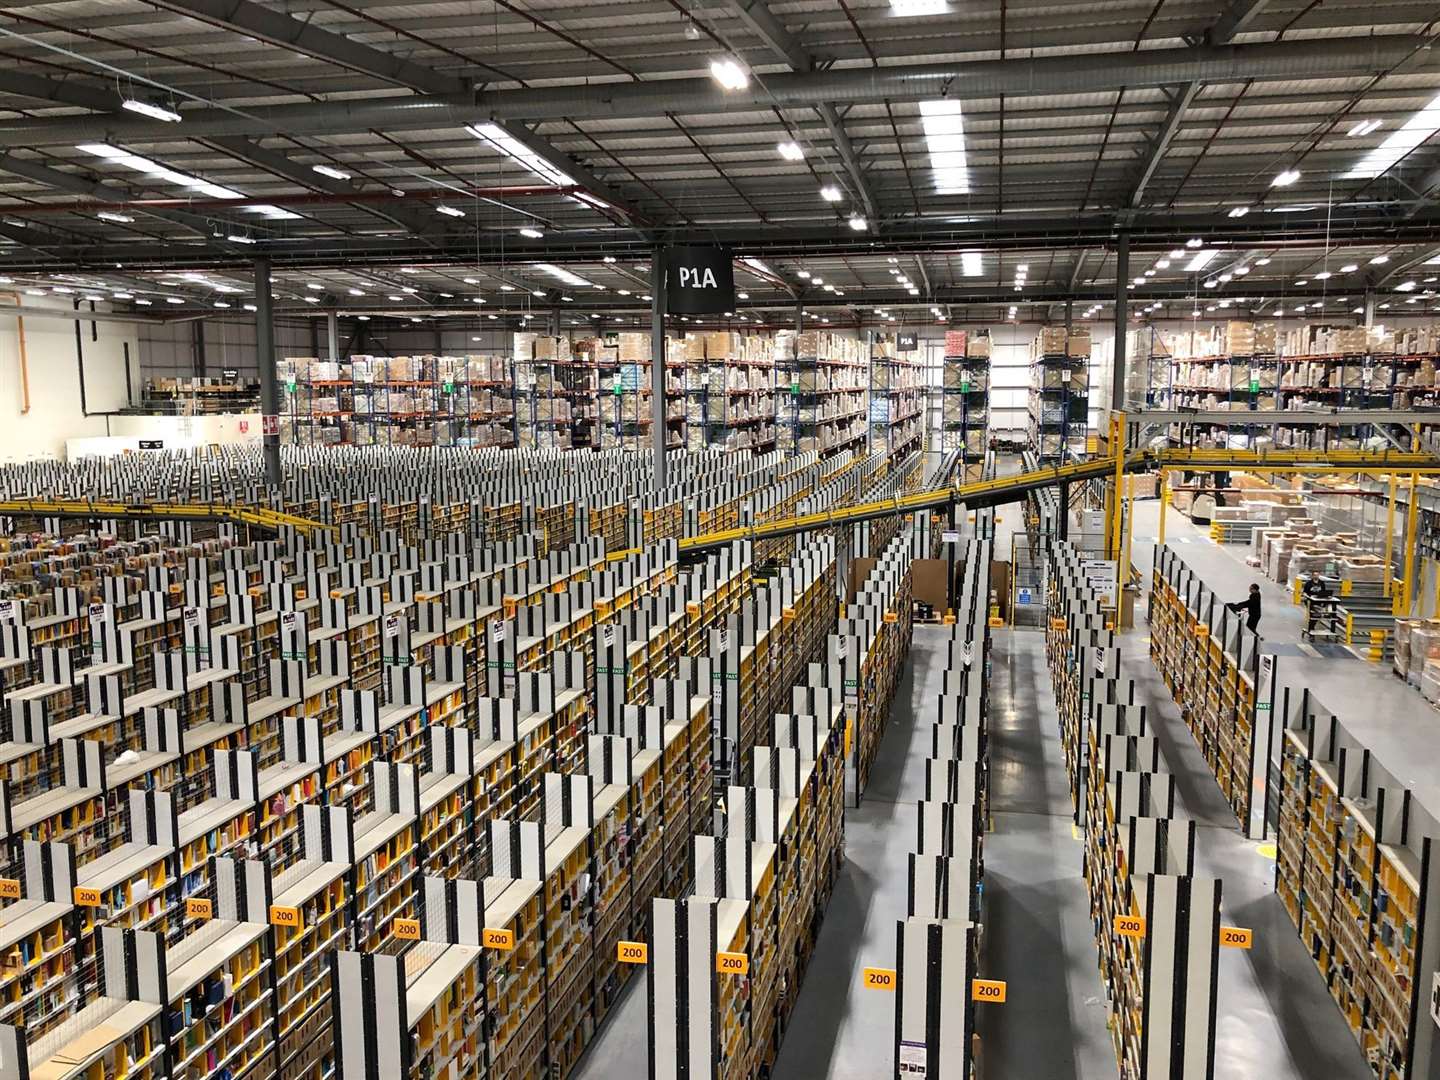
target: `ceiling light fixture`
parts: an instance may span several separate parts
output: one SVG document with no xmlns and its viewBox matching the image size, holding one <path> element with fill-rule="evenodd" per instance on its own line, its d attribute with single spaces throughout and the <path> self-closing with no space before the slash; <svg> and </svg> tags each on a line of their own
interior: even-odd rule
<svg viewBox="0 0 1440 1080">
<path fill-rule="evenodd" d="M 546 263 L 535 263 L 533 268 L 555 278 L 568 285 L 579 286 L 591 286 L 592 282 L 562 267 Z"/>
<path fill-rule="evenodd" d="M 1283 170 L 1274 177 L 1271 187 L 1287 187 L 1293 185 L 1300 179 L 1302 175 L 1300 171 L 1292 168 Z"/>
<path fill-rule="evenodd" d="M 105 221 L 122 224 L 126 224 L 133 223 L 133 217 L 121 213 L 109 211 L 101 211 L 96 214 L 97 219 Z"/>
<path fill-rule="evenodd" d="M 258 243 L 255 238 L 241 234 L 231 234 L 226 237 L 228 242 L 251 245 Z"/>
<path fill-rule="evenodd" d="M 1369 265 L 1383 265 L 1389 262 L 1390 260 L 1389 256 L 1381 254 L 1383 255 L 1378 255 L 1369 260 Z"/>
<path fill-rule="evenodd" d="M 1339 268 L 1341 273 L 1351 273 L 1355 272 L 1359 269 L 1358 264 L 1347 264 Z"/>
<path fill-rule="evenodd" d="M 1197 249 L 1204 247 L 1204 240 L 1198 237 L 1187 240 L 1186 248 Z"/>
<path fill-rule="evenodd" d="M 122 107 L 127 110 L 149 118 L 167 122 L 182 122 L 182 115 L 175 110 L 147 101 L 133 98 L 124 100 Z"/>
<path fill-rule="evenodd" d="M 1256 266 L 1267 266 L 1271 264 L 1273 260 L 1270 258 L 1267 257 L 1256 260 Z"/>
<path fill-rule="evenodd" d="M 1218 252 L 1214 250 L 1197 252 L 1185 268 L 1185 273 L 1196 273 L 1206 268 L 1217 256 Z"/>
<path fill-rule="evenodd" d="M 821 188 L 819 193 L 822 199 L 828 202 L 840 202 L 843 196 L 841 190 L 836 185 L 826 185 Z"/>
<path fill-rule="evenodd" d="M 465 213 L 458 209 L 443 204 L 436 207 L 436 212 L 442 215 L 455 218 L 461 218 L 465 217 Z"/>
<path fill-rule="evenodd" d="M 343 181 L 351 179 L 351 174 L 324 164 L 317 164 L 312 166 L 312 171 L 318 174 L 337 180 Z"/>
<path fill-rule="evenodd" d="M 777 151 L 783 159 L 794 162 L 803 160 L 805 156 L 803 148 L 796 141 L 788 140 L 777 143 Z"/>
<path fill-rule="evenodd" d="M 933 175 L 934 189 L 937 194 L 964 194 L 970 192 L 970 181 L 964 131 L 962 108 L 959 100 L 947 99 L 920 102 L 920 113 Z"/>
<path fill-rule="evenodd" d="M 1383 121 L 1377 119 L 1373 120 L 1363 120 L 1357 123 L 1347 131 L 1346 136 L 1350 138 L 1363 137 L 1373 133 L 1383 125 Z"/>
<path fill-rule="evenodd" d="M 1401 127 L 1380 143 L 1378 147 L 1365 156 L 1349 171 L 1344 174 L 1344 179 L 1373 178 L 1380 176 L 1440 131 L 1440 96 L 1437 96 L 1415 114 Z"/>
<path fill-rule="evenodd" d="M 1229 211 L 1228 216 L 1233 219 L 1237 219 L 1242 218 L 1248 214 L 1250 208 L 1247 206 L 1238 206 L 1233 208 Z"/>
<path fill-rule="evenodd" d="M 746 89 L 749 84 L 749 76 L 743 66 L 733 58 L 728 57 L 714 59 L 710 63 L 709 68 L 712 76 L 721 87 L 728 91 L 737 91 Z"/>
<path fill-rule="evenodd" d="M 854 231 L 860 232 L 865 231 L 868 227 L 867 219 L 863 216 L 859 215 L 852 215 L 848 220 L 849 227 Z"/>
<path fill-rule="evenodd" d="M 544 237 L 544 232 L 536 228 L 527 226 L 519 229 L 520 235 L 534 239 L 540 239 Z"/>
<path fill-rule="evenodd" d="M 979 277 L 983 275 L 983 264 L 982 253 L 978 251 L 962 251 L 961 258 L 962 275 L 966 277 Z"/>
</svg>

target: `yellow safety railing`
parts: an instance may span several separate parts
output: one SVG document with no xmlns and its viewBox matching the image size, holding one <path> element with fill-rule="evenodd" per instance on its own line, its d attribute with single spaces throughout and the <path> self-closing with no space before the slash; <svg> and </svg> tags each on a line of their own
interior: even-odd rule
<svg viewBox="0 0 1440 1080">
<path fill-rule="evenodd" d="M 0 515 L 19 516 L 99 518 L 131 520 L 181 520 L 220 521 L 264 528 L 277 531 L 284 526 L 290 526 L 307 533 L 334 529 L 324 523 L 264 507 L 215 503 L 129 503 L 105 500 L 55 500 L 37 499 L 0 500 Z"/>
</svg>

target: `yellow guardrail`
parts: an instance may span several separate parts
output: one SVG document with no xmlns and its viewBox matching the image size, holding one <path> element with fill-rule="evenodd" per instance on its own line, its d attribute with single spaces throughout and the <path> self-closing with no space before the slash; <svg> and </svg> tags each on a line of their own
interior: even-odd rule
<svg viewBox="0 0 1440 1080">
<path fill-rule="evenodd" d="M 183 520 L 220 521 L 259 527 L 277 531 L 283 526 L 292 526 L 304 532 L 329 531 L 334 527 L 321 522 L 264 507 L 210 503 L 161 503 L 135 504 L 105 500 L 70 500 L 20 499 L 0 501 L 0 515 L 50 517 L 73 517 L 136 520 Z"/>
<path fill-rule="evenodd" d="M 679 540 L 680 550 L 706 548 L 744 540 L 758 540 L 804 531 L 840 526 L 878 516 L 906 513 L 959 502 L 968 502 L 1043 487 L 1112 476 L 1118 466 L 1115 456 L 1108 456 L 1076 464 L 1051 467 L 822 512 L 745 527 L 728 529 Z M 1440 474 L 1440 461 L 1431 455 L 1417 452 L 1289 450 L 1267 451 L 1216 450 L 1167 450 L 1130 452 L 1119 465 L 1124 473 L 1142 472 L 1158 468 L 1209 471 L 1250 470 L 1259 471 L 1414 472 Z"/>
</svg>

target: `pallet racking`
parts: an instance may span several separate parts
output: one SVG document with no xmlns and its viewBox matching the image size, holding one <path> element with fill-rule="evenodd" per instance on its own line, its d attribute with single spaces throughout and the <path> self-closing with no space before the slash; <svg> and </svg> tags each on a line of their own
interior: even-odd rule
<svg viewBox="0 0 1440 1080">
<path fill-rule="evenodd" d="M 773 449 L 776 443 L 775 339 L 731 332 L 688 332 L 684 338 L 684 367 L 687 444 L 691 450 Z"/>
<path fill-rule="evenodd" d="M 946 475 L 955 475 L 958 482 L 972 482 L 981 479 L 988 446 L 991 340 L 988 331 L 946 330 L 942 367 L 941 448 L 944 452 L 957 455 L 956 469 L 948 470 Z"/>
<path fill-rule="evenodd" d="M 812 451 L 826 457 L 859 447 L 868 438 L 867 412 L 868 363 L 859 341 L 826 331 L 803 331 L 794 336 L 794 355 L 784 360 L 777 376 L 779 449 L 787 455 Z"/>
<path fill-rule="evenodd" d="M 923 364 L 918 358 L 917 341 L 913 336 L 884 334 L 872 332 L 870 338 L 868 409 L 869 429 L 868 449 L 872 452 L 881 452 L 892 458 L 902 458 L 923 446 L 925 427 L 924 413 L 928 404 L 929 387 L 925 385 Z"/>
<path fill-rule="evenodd" d="M 1062 463 L 1083 458 L 1086 454 L 1089 429 L 1089 365 L 1091 341 L 1088 331 L 1068 331 L 1063 327 L 1042 327 L 1031 345 L 1029 412 L 1029 444 L 1041 463 Z"/>
</svg>

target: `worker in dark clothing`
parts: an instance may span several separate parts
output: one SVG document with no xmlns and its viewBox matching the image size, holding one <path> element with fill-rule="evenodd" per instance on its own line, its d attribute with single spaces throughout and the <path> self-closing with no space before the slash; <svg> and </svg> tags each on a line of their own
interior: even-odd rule
<svg viewBox="0 0 1440 1080">
<path fill-rule="evenodd" d="M 1228 610 L 1238 613 L 1242 611 L 1248 612 L 1246 623 L 1247 629 L 1253 632 L 1257 629 L 1261 616 L 1261 599 L 1260 588 L 1258 584 L 1252 584 L 1247 599 L 1225 605 Z"/>
<path fill-rule="evenodd" d="M 1332 594 L 1322 577 L 1318 574 L 1312 574 L 1307 579 L 1301 594 L 1306 601 L 1307 615 L 1306 636 L 1313 636 L 1320 618 L 1330 613 L 1334 600 Z"/>
</svg>

